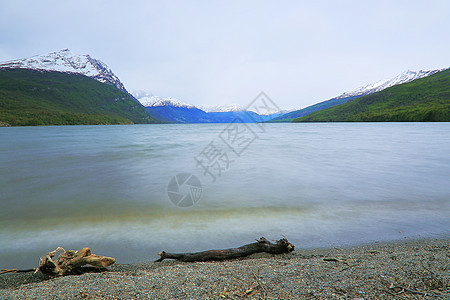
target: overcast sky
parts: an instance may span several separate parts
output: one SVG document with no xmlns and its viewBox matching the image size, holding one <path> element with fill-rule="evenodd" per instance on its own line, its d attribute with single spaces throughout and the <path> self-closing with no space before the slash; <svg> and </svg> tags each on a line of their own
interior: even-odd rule
<svg viewBox="0 0 450 300">
<path fill-rule="evenodd" d="M 119 77 L 129 91 L 144 90 L 160 96 L 171 96 L 188 103 L 200 105 L 215 105 L 235 103 L 245 106 L 262 90 L 281 108 L 301 108 L 337 96 L 342 93 L 379 80 L 393 77 L 406 70 L 424 70 L 450 67 L 450 0 L 368 1 L 261 1 L 139 1 L 96 1 L 0 0 L 0 62 L 68 48 L 78 54 L 88 54 L 106 63 Z"/>
</svg>

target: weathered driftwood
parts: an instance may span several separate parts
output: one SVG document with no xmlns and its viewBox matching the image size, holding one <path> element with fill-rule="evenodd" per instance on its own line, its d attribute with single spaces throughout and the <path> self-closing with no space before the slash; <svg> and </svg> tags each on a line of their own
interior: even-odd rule
<svg viewBox="0 0 450 300">
<path fill-rule="evenodd" d="M 262 237 L 257 242 L 244 245 L 238 248 L 234 248 L 221 250 L 211 250 L 193 253 L 167 253 L 163 251 L 157 254 L 161 257 L 155 262 L 160 262 L 166 259 L 174 259 L 185 262 L 204 261 L 221 260 L 245 257 L 255 253 L 264 252 L 274 254 L 290 253 L 290 252 L 294 251 L 295 246 L 289 242 L 285 237 L 273 243 Z"/>
<path fill-rule="evenodd" d="M 77 251 L 71 250 L 66 251 L 61 247 L 58 248 L 50 252 L 45 256 L 41 257 L 39 266 L 36 270 L 36 272 L 40 271 L 45 274 L 52 276 L 62 276 L 72 274 L 79 274 L 82 266 L 89 265 L 101 268 L 105 268 L 115 263 L 115 258 L 92 254 L 90 248 L 83 248 Z M 53 259 L 56 253 L 61 250 L 63 251 L 55 261 Z"/>
<path fill-rule="evenodd" d="M 103 269 L 115 263 L 115 259 L 111 257 L 101 256 L 92 254 L 90 248 L 87 247 L 77 251 L 71 250 L 66 251 L 61 247 L 58 248 L 50 252 L 45 256 L 41 257 L 39 267 L 32 269 L 25 270 L 11 269 L 2 270 L 0 274 L 9 273 L 18 273 L 35 271 L 35 273 L 39 271 L 51 277 L 62 276 L 74 274 L 81 274 L 84 270 L 83 266 L 88 265 Z M 55 261 L 54 258 L 58 251 L 63 251 Z"/>
</svg>

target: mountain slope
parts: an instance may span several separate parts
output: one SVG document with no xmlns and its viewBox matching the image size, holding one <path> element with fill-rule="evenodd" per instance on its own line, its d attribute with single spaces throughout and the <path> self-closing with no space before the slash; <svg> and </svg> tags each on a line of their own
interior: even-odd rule
<svg viewBox="0 0 450 300">
<path fill-rule="evenodd" d="M 32 70 L 19 68 L 18 69 L 0 68 L 0 121 L 14 126 L 27 125 L 61 125 L 84 124 L 120 124 L 143 123 L 157 123 L 158 121 L 148 115 L 142 105 L 126 92 L 117 88 L 115 85 L 102 83 L 95 79 L 80 74 L 49 71 Z"/>
<path fill-rule="evenodd" d="M 435 70 L 423 71 L 421 70 L 417 72 L 408 70 L 397 76 L 388 80 L 378 82 L 361 87 L 353 91 L 346 92 L 341 95 L 336 97 L 310 106 L 299 110 L 288 113 L 273 119 L 269 122 L 291 122 L 293 119 L 302 117 L 310 114 L 310 113 L 338 105 L 363 96 L 372 94 L 393 86 L 409 82 L 432 75 L 443 70 Z"/>
<path fill-rule="evenodd" d="M 333 98 L 310 106 L 303 109 L 290 112 L 277 117 L 269 121 L 270 122 L 291 122 L 293 119 L 305 116 L 310 114 L 313 112 L 322 110 L 331 107 L 344 103 L 345 103 L 353 99 L 358 98 L 357 96 L 352 96 L 354 97 L 337 98 Z"/>
<path fill-rule="evenodd" d="M 387 122 L 391 121 L 396 122 L 404 122 L 441 121 L 450 122 L 450 68 L 424 78 L 418 79 L 404 84 L 392 86 L 377 93 L 354 99 L 346 103 L 319 111 L 314 112 L 306 116 L 294 120 L 294 122 Z"/>
<path fill-rule="evenodd" d="M 409 70 L 402 73 L 391 79 L 383 81 L 379 81 L 373 84 L 369 84 L 354 91 L 346 92 L 336 98 L 358 97 L 375 93 L 383 90 L 392 86 L 410 82 L 414 80 L 426 77 L 434 74 L 443 70 L 442 68 L 437 70 L 431 70 L 425 71 L 421 70 L 417 72 Z"/>
<path fill-rule="evenodd" d="M 42 55 L 38 55 L 27 58 L 0 63 L 0 69 L 4 68 L 11 69 L 29 69 L 47 71 L 56 71 L 60 72 L 81 74 L 93 78 L 100 82 L 114 85 L 119 89 L 125 92 L 127 92 L 124 86 L 117 76 L 110 70 L 106 64 L 97 59 L 92 58 L 90 55 L 74 55 L 68 48 L 63 50 Z"/>
</svg>

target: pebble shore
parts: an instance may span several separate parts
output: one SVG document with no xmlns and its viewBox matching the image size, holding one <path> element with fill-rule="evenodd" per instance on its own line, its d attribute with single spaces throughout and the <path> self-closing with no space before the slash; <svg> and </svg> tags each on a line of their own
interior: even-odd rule
<svg viewBox="0 0 450 300">
<path fill-rule="evenodd" d="M 280 255 L 256 254 L 244 259 L 218 262 L 208 262 L 186 263 L 168 260 L 163 262 L 134 265 L 117 264 L 112 266 L 109 271 L 100 273 L 88 273 L 81 275 L 47 279 L 43 275 L 30 273 L 0 275 L 0 299 L 450 299 L 450 239 L 435 239 L 433 240 L 408 240 L 392 243 L 378 243 L 350 248 L 302 250 L 300 245 L 296 245 L 296 252 Z"/>
</svg>

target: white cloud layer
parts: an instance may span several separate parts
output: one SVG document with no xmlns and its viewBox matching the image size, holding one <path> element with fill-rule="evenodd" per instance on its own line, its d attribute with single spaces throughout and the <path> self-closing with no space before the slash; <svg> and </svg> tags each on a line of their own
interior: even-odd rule
<svg viewBox="0 0 450 300">
<path fill-rule="evenodd" d="M 146 90 L 156 95 L 176 97 L 184 102 L 207 106 L 235 103 L 245 106 L 261 91 L 265 91 L 281 108 L 304 107 L 378 80 L 392 78 L 405 70 L 434 69 L 450 67 L 450 38 L 450 1 L 264 1 L 68 1 L 0 1 L 0 62 L 68 48 L 77 53 L 88 54 L 105 62 L 120 78 L 129 90 Z"/>
</svg>

